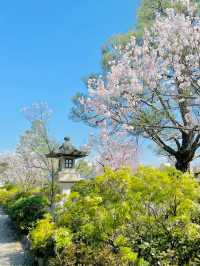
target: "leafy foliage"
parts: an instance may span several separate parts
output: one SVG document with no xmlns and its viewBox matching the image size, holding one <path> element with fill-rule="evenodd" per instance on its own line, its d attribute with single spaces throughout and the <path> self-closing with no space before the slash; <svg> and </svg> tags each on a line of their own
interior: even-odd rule
<svg viewBox="0 0 200 266">
<path fill-rule="evenodd" d="M 50 265 L 127 265 L 198 265 L 200 262 L 199 258 L 200 230 L 200 206 L 199 202 L 200 198 L 200 187 L 198 181 L 188 174 L 184 174 L 171 168 L 166 168 L 162 170 L 150 167 L 140 167 L 135 175 L 127 169 L 123 169 L 116 171 L 108 170 L 102 175 L 90 180 L 81 181 L 74 187 L 72 192 L 65 200 L 62 206 L 58 206 L 54 232 L 48 229 L 44 231 L 46 220 L 40 221 L 30 235 L 37 236 L 38 242 L 33 242 L 36 249 L 41 247 L 40 239 L 44 239 L 45 246 L 49 239 L 54 239 L 55 252 L 56 256 L 49 261 Z M 45 227 L 51 228 L 51 223 Z"/>
<path fill-rule="evenodd" d="M 4 188 L 6 187 L 0 189 L 0 205 L 5 206 L 6 206 L 7 203 L 12 199 L 14 199 L 17 192 L 17 189 L 15 188 Z"/>
<path fill-rule="evenodd" d="M 16 197 L 9 202 L 8 203 L 7 208 L 9 213 L 11 217 L 18 226 L 20 230 L 21 230 L 25 233 L 27 233 L 34 225 L 34 224 L 37 220 L 42 218 L 44 214 L 47 210 L 47 205 L 48 203 L 46 198 L 45 198 L 41 195 L 31 195 L 23 194 L 21 195 L 16 195 Z"/>
<path fill-rule="evenodd" d="M 32 245 L 32 248 L 36 248 L 35 247 L 39 248 L 43 248 L 47 246 L 48 244 L 49 239 L 53 236 L 54 231 L 54 227 L 55 227 L 52 221 L 52 219 L 50 215 L 46 215 L 43 219 L 39 220 L 36 224 L 36 229 L 31 232 L 30 237 Z"/>
<path fill-rule="evenodd" d="M 189 174 L 184 174 L 172 168 L 165 168 L 161 170 L 151 167 L 140 167 L 135 174 L 124 168 L 117 171 L 106 169 L 105 173 L 95 178 L 83 180 L 75 185 L 70 195 L 63 199 L 62 204 L 57 205 L 55 222 L 49 214 L 44 214 L 47 210 L 47 201 L 43 196 L 33 191 L 24 192 L 9 186 L 0 190 L 0 202 L 6 207 L 15 223 L 26 233 L 30 230 L 29 237 L 35 255 L 48 259 L 48 265 L 119 265 L 145 265 L 200 265 L 200 254 L 199 250 L 200 238 L 200 186 L 198 180 Z"/>
</svg>

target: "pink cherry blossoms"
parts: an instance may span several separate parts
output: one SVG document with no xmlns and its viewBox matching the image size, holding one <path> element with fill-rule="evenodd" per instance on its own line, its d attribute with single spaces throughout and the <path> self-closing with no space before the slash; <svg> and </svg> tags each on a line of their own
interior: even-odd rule
<svg viewBox="0 0 200 266">
<path fill-rule="evenodd" d="M 95 162 L 98 162 L 97 168 L 97 172 L 103 168 L 108 168 L 116 170 L 122 167 L 128 167 L 135 171 L 137 164 L 137 156 L 138 152 L 137 149 L 137 145 L 131 140 L 124 137 L 124 133 L 122 132 L 113 135 L 109 133 L 108 129 L 105 123 L 101 124 L 100 135 L 91 135 L 90 140 L 90 145 L 93 149 L 95 156 Z"/>
<path fill-rule="evenodd" d="M 195 103 L 200 99 L 197 93 L 200 88 L 200 75 L 199 71 L 200 64 L 199 60 L 200 52 L 200 17 L 186 16 L 183 14 L 177 14 L 172 10 L 168 10 L 168 15 L 166 18 L 158 17 L 151 31 L 145 33 L 144 39 L 142 45 L 138 45 L 133 37 L 131 42 L 127 44 L 126 49 L 121 51 L 118 47 L 121 57 L 118 62 L 112 61 L 111 63 L 110 72 L 104 77 L 89 79 L 88 84 L 88 100 L 80 99 L 81 103 L 85 104 L 85 110 L 90 112 L 95 111 L 95 115 L 99 115 L 101 121 L 101 116 L 106 119 L 108 118 L 126 125 L 133 126 L 130 119 L 133 115 L 137 115 L 141 113 L 142 109 L 148 108 L 157 110 L 164 109 L 163 105 L 157 96 L 154 101 L 149 102 L 152 96 L 160 94 L 164 101 L 168 99 L 173 101 L 170 107 L 171 110 L 181 102 L 190 99 L 191 102 L 195 96 Z"/>
<path fill-rule="evenodd" d="M 0 163 L 4 163 L 5 165 L 5 170 L 1 174 L 1 178 L 3 182 L 10 182 L 18 185 L 24 189 L 24 190 L 28 190 L 30 188 L 40 185 L 40 186 L 46 182 L 46 178 L 47 174 L 43 169 L 41 163 L 41 161 L 37 158 L 36 154 L 31 153 L 27 154 L 13 153 L 9 153 L 7 154 L 1 154 L 0 157 Z"/>
<path fill-rule="evenodd" d="M 87 97 L 80 97 L 79 103 L 82 107 L 82 113 L 79 113 L 80 118 L 93 125 L 99 125 L 105 121 L 109 127 L 117 132 L 123 130 L 128 134 L 135 134 L 150 139 L 171 155 L 175 157 L 178 169 L 182 168 L 178 165 L 183 160 L 187 169 L 189 163 L 194 157 L 199 146 L 200 132 L 200 111 L 199 113 L 200 102 L 200 18 L 195 8 L 187 1 L 182 1 L 185 6 L 185 11 L 182 13 L 177 13 L 172 9 L 167 10 L 167 16 L 158 16 L 152 28 L 144 34 L 142 43 L 138 43 L 133 37 L 126 47 L 116 47 L 117 53 L 121 56 L 115 61 L 110 62 L 110 71 L 101 76 L 89 79 L 88 84 L 88 93 Z"/>
</svg>

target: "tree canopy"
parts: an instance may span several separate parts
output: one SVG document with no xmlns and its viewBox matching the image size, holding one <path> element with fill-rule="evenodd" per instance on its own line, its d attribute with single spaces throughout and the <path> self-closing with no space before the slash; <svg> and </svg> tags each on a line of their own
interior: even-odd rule
<svg viewBox="0 0 200 266">
<path fill-rule="evenodd" d="M 88 95 L 76 98 L 73 111 L 73 115 L 93 126 L 97 126 L 106 121 L 114 131 L 125 130 L 127 134 L 138 135 L 151 140 L 176 160 L 176 168 L 182 171 L 187 171 L 191 162 L 198 154 L 198 150 L 200 146 L 199 107 L 200 71 L 200 18 L 196 8 L 192 5 L 185 4 L 183 13 L 174 9 L 168 9 L 165 16 L 158 16 L 152 27 L 144 34 L 142 43 L 138 43 L 134 37 L 124 46 L 115 47 L 116 53 L 119 55 L 117 59 L 110 61 L 110 70 L 106 72 L 101 76 L 93 77 L 88 80 Z"/>
<path fill-rule="evenodd" d="M 145 29 L 149 29 L 153 24 L 156 19 L 156 17 L 158 14 L 162 15 L 166 15 L 166 10 L 170 8 L 174 8 L 177 12 L 183 13 L 184 11 L 188 12 L 184 5 L 184 3 L 190 2 L 197 5 L 198 5 L 196 9 L 200 11 L 200 4 L 198 0 L 181 1 L 165 0 L 142 0 L 138 12 L 138 19 L 136 25 L 136 30 L 135 32 L 136 36 L 140 37 L 141 38 L 143 34 Z"/>
<path fill-rule="evenodd" d="M 109 69 L 109 62 L 112 60 L 117 58 L 118 56 L 114 48 L 114 47 L 119 45 L 124 46 L 129 42 L 132 36 L 136 37 L 137 41 L 141 42 L 143 35 L 145 30 L 151 27 L 155 21 L 158 14 L 165 16 L 167 8 L 174 8 L 177 12 L 181 13 L 186 11 L 184 4 L 184 1 L 178 0 L 172 1 L 174 0 L 141 0 L 141 3 L 137 13 L 137 17 L 136 24 L 129 32 L 115 35 L 108 40 L 103 46 L 102 51 L 102 64 L 104 69 L 107 70 Z M 197 12 L 200 12 L 200 5 L 199 0 L 190 0 L 191 3 L 196 5 Z"/>
</svg>

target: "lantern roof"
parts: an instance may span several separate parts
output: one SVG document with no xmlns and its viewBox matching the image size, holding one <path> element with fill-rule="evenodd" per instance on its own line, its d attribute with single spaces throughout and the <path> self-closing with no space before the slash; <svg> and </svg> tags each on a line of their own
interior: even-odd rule
<svg viewBox="0 0 200 266">
<path fill-rule="evenodd" d="M 70 142 L 70 138 L 69 137 L 65 137 L 64 139 L 64 143 L 56 150 L 54 150 L 45 156 L 49 157 L 47 158 L 60 158 L 62 157 L 68 159 L 76 159 L 86 157 L 88 155 L 87 152 L 76 149 Z"/>
</svg>

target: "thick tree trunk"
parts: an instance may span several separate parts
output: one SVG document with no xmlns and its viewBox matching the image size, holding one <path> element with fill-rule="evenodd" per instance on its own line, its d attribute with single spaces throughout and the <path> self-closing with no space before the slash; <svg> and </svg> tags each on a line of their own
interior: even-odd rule
<svg viewBox="0 0 200 266">
<path fill-rule="evenodd" d="M 175 165 L 176 169 L 181 171 L 184 172 L 190 171 L 190 165 L 193 159 L 195 154 L 195 150 L 181 150 L 176 154 L 175 159 L 176 157 L 176 163 Z"/>
<path fill-rule="evenodd" d="M 186 172 L 190 170 L 190 162 L 186 162 L 183 160 L 177 160 L 175 165 L 176 169 L 181 171 L 182 172 Z"/>
</svg>

